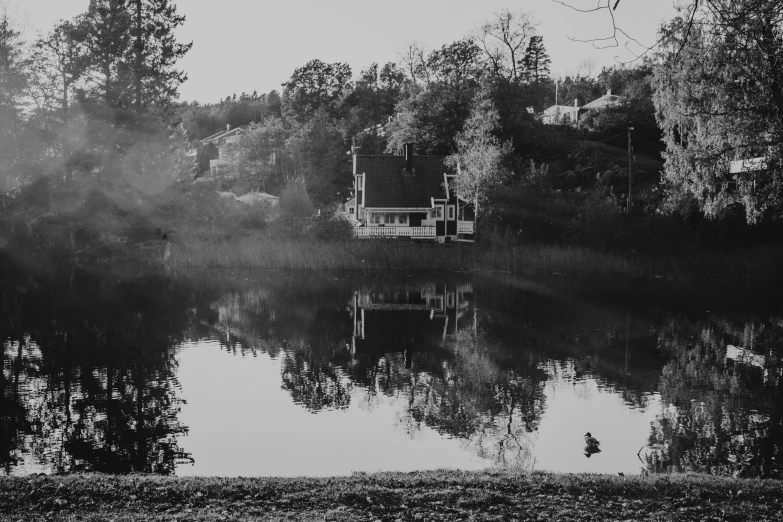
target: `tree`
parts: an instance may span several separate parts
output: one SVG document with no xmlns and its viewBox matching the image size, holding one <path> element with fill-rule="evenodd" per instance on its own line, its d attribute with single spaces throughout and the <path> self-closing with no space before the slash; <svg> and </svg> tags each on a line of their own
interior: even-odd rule
<svg viewBox="0 0 783 522">
<path fill-rule="evenodd" d="M 335 120 L 322 108 L 315 113 L 309 121 L 295 128 L 287 143 L 287 148 L 294 171 L 289 174 L 292 178 L 294 174 L 303 177 L 308 191 L 313 200 L 319 204 L 328 204 L 337 199 L 337 194 L 345 191 L 350 187 L 352 179 L 351 170 L 346 152 L 349 148 Z"/>
<path fill-rule="evenodd" d="M 476 38 L 485 55 L 494 76 L 504 78 L 515 82 L 519 80 L 519 55 L 535 30 L 536 24 L 532 14 L 524 12 L 513 12 L 505 8 L 492 19 L 481 25 L 476 34 Z"/>
<path fill-rule="evenodd" d="M 80 41 L 79 29 L 73 21 L 66 21 L 62 20 L 46 35 L 39 38 L 34 45 L 34 56 L 35 70 L 37 74 L 36 82 L 41 94 L 43 108 L 50 111 L 55 111 L 59 109 L 64 118 L 69 109 L 74 87 L 84 72 L 88 60 L 85 50 Z"/>
<path fill-rule="evenodd" d="M 132 28 L 132 20 L 126 5 L 126 0 L 91 0 L 87 12 L 78 18 L 79 34 L 90 58 L 89 67 L 85 78 L 91 87 L 89 92 L 93 96 L 100 99 L 109 107 L 120 107 L 127 102 L 131 67 L 126 61 L 129 48 Z"/>
<path fill-rule="evenodd" d="M 312 203 L 307 192 L 304 179 L 300 178 L 291 179 L 280 194 L 279 203 L 281 219 L 286 220 L 291 220 L 304 219 L 312 217 L 314 212 Z"/>
<path fill-rule="evenodd" d="M 338 102 L 345 89 L 349 87 L 352 74 L 350 66 L 344 63 L 326 63 L 315 59 L 296 69 L 289 80 L 281 85 L 284 87 L 283 96 L 284 112 L 300 122 L 307 121 L 319 108 L 323 108 L 332 116 L 339 114 L 339 106 Z"/>
<path fill-rule="evenodd" d="M 92 94 L 100 97 L 108 107 L 116 109 L 133 108 L 138 114 L 150 106 L 165 107 L 176 97 L 178 87 L 188 76 L 174 68 L 176 62 L 188 52 L 193 44 L 181 44 L 176 41 L 174 31 L 185 22 L 185 17 L 177 13 L 175 5 L 168 0 L 91 0 L 88 11 L 78 19 L 78 33 L 87 49 L 90 60 L 90 74 L 85 76 L 93 86 Z"/>
<path fill-rule="evenodd" d="M 22 122 L 20 115 L 24 96 L 30 75 L 29 62 L 24 55 L 24 50 L 20 32 L 14 28 L 8 14 L 4 9 L 0 8 L 0 174 L 0 190 L 5 191 L 19 186 L 20 181 L 18 173 L 12 173 L 12 166 L 19 160 L 18 156 L 19 134 L 21 130 Z"/>
<path fill-rule="evenodd" d="M 662 65 L 656 68 L 653 81 L 656 116 L 666 144 L 664 178 L 668 210 L 687 209 L 692 201 L 708 217 L 723 217 L 735 204 L 744 207 L 747 223 L 783 219 L 783 185 L 781 160 L 783 155 L 783 8 L 781 0 L 742 0 L 734 2 L 711 1 L 696 16 L 692 26 L 679 17 L 661 31 L 668 35 L 661 56 Z M 731 161 L 754 161 L 756 166 L 741 172 L 730 172 Z"/>
<path fill-rule="evenodd" d="M 480 90 L 473 102 L 470 114 L 462 130 L 456 137 L 457 152 L 447 157 L 447 163 L 459 171 L 455 185 L 458 194 L 468 200 L 473 202 L 476 220 L 478 220 L 481 203 L 485 201 L 488 189 L 502 179 L 502 168 L 501 163 L 510 150 L 508 145 L 500 142 L 495 135 L 499 125 L 500 117 L 491 98 L 489 90 L 485 87 Z"/>
<path fill-rule="evenodd" d="M 421 143 L 424 153 L 446 155 L 455 152 L 454 138 L 463 126 L 470 111 L 471 101 L 483 75 L 481 56 L 481 50 L 471 38 L 465 38 L 431 52 L 424 61 L 418 65 L 418 75 L 423 81 L 404 90 L 404 97 L 400 100 L 395 109 L 397 116 L 387 127 L 388 135 L 387 151 L 399 150 L 405 142 Z"/>
<path fill-rule="evenodd" d="M 425 84 L 429 82 L 429 78 L 427 75 L 425 55 L 425 49 L 418 42 L 413 41 L 404 49 L 400 53 L 401 60 L 407 75 L 410 80 L 414 85 L 418 85 L 418 80 L 423 80 Z"/>
<path fill-rule="evenodd" d="M 133 32 L 135 39 L 132 51 L 134 55 L 134 106 L 136 111 L 140 112 L 149 106 L 165 106 L 178 96 L 178 86 L 188 78 L 185 73 L 174 68 L 177 61 L 183 57 L 192 48 L 192 43 L 183 44 L 176 41 L 175 30 L 185 22 L 185 16 L 177 13 L 176 5 L 169 0 L 133 0 L 134 27 Z"/>
<path fill-rule="evenodd" d="M 528 82 L 533 82 L 537 84 L 542 80 L 549 77 L 549 66 L 551 61 L 543 43 L 543 37 L 535 35 L 530 38 L 529 43 L 525 51 L 525 55 L 521 61 L 525 76 Z"/>
</svg>

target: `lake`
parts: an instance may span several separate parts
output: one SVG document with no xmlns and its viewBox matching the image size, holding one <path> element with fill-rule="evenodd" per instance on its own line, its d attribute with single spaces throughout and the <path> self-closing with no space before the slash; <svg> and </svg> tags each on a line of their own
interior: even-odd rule
<svg viewBox="0 0 783 522">
<path fill-rule="evenodd" d="M 210 271 L 174 274 L 108 269 L 20 267 L 2 264 L 3 317 L 0 323 L 3 352 L 0 422 L 0 473 L 16 475 L 84 471 L 236 476 L 344 475 L 356 471 L 493 468 L 627 474 L 696 471 L 725 475 L 782 477 L 783 417 L 783 288 L 772 283 L 732 285 L 549 276 L 534 277 L 490 274 L 299 274 Z M 600 441 L 599 453 L 584 443 L 587 431 Z"/>
</svg>

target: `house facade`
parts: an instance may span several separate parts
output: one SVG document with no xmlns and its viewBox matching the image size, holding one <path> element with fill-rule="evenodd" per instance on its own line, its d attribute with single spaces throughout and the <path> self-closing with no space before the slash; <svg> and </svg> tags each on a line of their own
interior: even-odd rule
<svg viewBox="0 0 783 522">
<path fill-rule="evenodd" d="M 356 221 L 356 237 L 408 237 L 418 239 L 430 239 L 442 242 L 459 239 L 471 238 L 473 234 L 473 207 L 453 190 L 453 183 L 457 174 L 450 173 L 445 164 L 445 156 L 415 156 L 413 144 L 405 144 L 403 156 L 385 155 L 366 156 L 353 154 L 354 197 L 346 203 L 346 213 Z"/>
<path fill-rule="evenodd" d="M 200 140 L 202 145 L 212 144 L 218 149 L 218 158 L 210 160 L 210 175 L 217 177 L 227 175 L 235 175 L 234 169 L 236 165 L 235 159 L 225 146 L 235 141 L 250 129 L 250 125 L 244 125 L 231 129 L 228 124 L 226 130 L 217 133 Z"/>
</svg>

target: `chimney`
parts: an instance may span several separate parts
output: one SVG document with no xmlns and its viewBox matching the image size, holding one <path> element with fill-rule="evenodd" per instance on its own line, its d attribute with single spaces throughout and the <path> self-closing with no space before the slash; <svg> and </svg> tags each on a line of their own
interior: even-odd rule
<svg viewBox="0 0 783 522">
<path fill-rule="evenodd" d="M 606 95 L 609 96 L 613 95 L 612 94 L 612 89 L 607 89 Z"/>
<path fill-rule="evenodd" d="M 413 163 L 414 145 L 411 143 L 405 143 L 404 146 L 404 152 L 406 163 L 406 168 L 409 172 L 413 172 Z"/>
<path fill-rule="evenodd" d="M 227 124 L 226 127 L 226 131 L 229 131 L 231 129 L 230 124 Z"/>
<path fill-rule="evenodd" d="M 575 98 L 574 101 L 574 107 L 579 107 L 579 102 L 578 98 Z"/>
</svg>

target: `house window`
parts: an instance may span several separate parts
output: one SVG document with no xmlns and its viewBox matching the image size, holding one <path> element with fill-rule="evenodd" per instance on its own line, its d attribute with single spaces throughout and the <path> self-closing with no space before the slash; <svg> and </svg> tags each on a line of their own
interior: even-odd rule
<svg viewBox="0 0 783 522">
<path fill-rule="evenodd" d="M 382 214 L 373 212 L 374 213 L 370 213 L 370 219 L 372 224 L 380 224 L 381 222 L 381 215 Z"/>
<path fill-rule="evenodd" d="M 355 209 L 352 205 L 350 208 L 349 206 L 349 214 L 354 214 Z"/>
<path fill-rule="evenodd" d="M 439 221 L 442 221 L 444 216 L 444 210 L 443 205 L 436 205 L 435 210 L 435 219 Z"/>
<path fill-rule="evenodd" d="M 358 177 L 357 175 L 357 190 L 363 190 L 363 175 L 359 175 Z"/>
<path fill-rule="evenodd" d="M 398 223 L 401 224 L 408 224 L 408 214 L 399 214 L 398 217 Z"/>
<path fill-rule="evenodd" d="M 394 214 L 390 213 L 386 213 L 385 215 L 384 213 L 384 222 L 387 224 L 394 224 Z"/>
<path fill-rule="evenodd" d="M 450 204 L 447 208 L 447 212 L 448 220 L 450 221 L 454 220 L 455 216 L 455 206 Z"/>
</svg>

